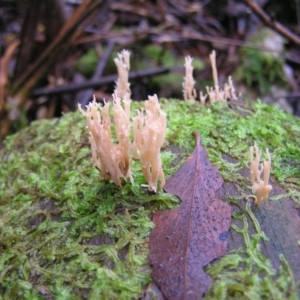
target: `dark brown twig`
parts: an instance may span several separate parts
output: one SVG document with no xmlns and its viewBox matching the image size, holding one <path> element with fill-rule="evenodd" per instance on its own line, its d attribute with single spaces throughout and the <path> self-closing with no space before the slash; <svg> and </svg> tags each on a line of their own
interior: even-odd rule
<svg viewBox="0 0 300 300">
<path fill-rule="evenodd" d="M 37 97 L 45 95 L 48 96 L 57 94 L 68 93 L 77 91 L 89 88 L 95 88 L 99 87 L 104 84 L 111 83 L 116 81 L 118 77 L 117 75 L 106 76 L 101 78 L 87 81 L 82 83 L 76 84 L 71 84 L 66 86 L 62 86 L 53 88 L 40 88 L 33 91 L 32 97 Z M 134 79 L 142 77 L 146 77 L 163 74 L 170 72 L 170 68 L 160 67 L 162 68 L 148 69 L 150 70 L 131 72 L 129 74 L 129 79 Z"/>
<path fill-rule="evenodd" d="M 245 42 L 227 38 L 219 37 L 215 37 L 204 35 L 192 29 L 187 28 L 189 27 L 184 27 L 181 34 L 173 34 L 175 35 L 169 34 L 168 37 L 170 41 L 172 41 L 172 37 L 175 41 L 177 40 L 188 39 L 195 40 L 204 41 L 215 44 L 213 43 L 228 45 L 233 45 L 239 47 L 243 47 L 255 50 L 261 51 L 265 51 L 278 53 L 278 50 L 272 50 L 250 44 L 245 45 Z M 162 34 L 160 38 L 159 36 L 160 41 L 162 41 L 163 35 Z"/>
<path fill-rule="evenodd" d="M 74 43 L 76 45 L 106 40 L 113 40 L 118 41 L 123 40 L 132 41 L 134 40 L 136 42 L 149 36 L 152 41 L 161 43 L 168 42 L 178 42 L 188 40 L 195 40 L 212 43 L 228 45 L 233 45 L 239 47 L 243 47 L 261 51 L 276 52 L 277 54 L 278 51 L 267 49 L 253 45 L 249 44 L 245 45 L 245 42 L 233 39 L 220 37 L 215 37 L 202 34 L 189 27 L 182 27 L 182 31 L 178 32 L 174 30 L 168 30 L 168 28 L 172 26 L 164 24 L 148 29 L 136 29 L 104 32 L 98 33 L 88 36 L 81 37 L 77 39 Z"/>
<path fill-rule="evenodd" d="M 103 40 L 109 40 L 113 39 L 118 42 L 122 39 L 134 40 L 135 42 L 141 39 L 145 39 L 151 35 L 158 35 L 168 28 L 172 26 L 171 25 L 167 23 L 163 23 L 159 25 L 158 26 L 144 29 L 138 27 L 136 28 L 124 29 L 116 31 L 109 30 L 98 33 L 96 33 L 90 36 L 86 36 L 78 38 L 75 42 L 74 40 L 74 45 L 80 44 L 91 43 Z"/>
<path fill-rule="evenodd" d="M 287 28 L 285 27 L 281 24 L 277 22 L 272 20 L 270 16 L 257 4 L 251 0 L 243 0 L 244 3 L 249 6 L 256 15 L 268 26 L 276 31 L 283 36 L 287 38 L 293 42 L 298 45 L 300 45 L 300 37 L 296 35 Z"/>
<path fill-rule="evenodd" d="M 25 70 L 26 70 L 31 59 L 35 41 L 36 32 L 36 28 L 38 24 L 40 12 L 41 12 L 41 7 L 42 3 L 38 0 L 33 0 L 31 4 L 27 9 L 22 27 L 21 37 L 21 41 L 20 50 L 19 49 L 15 70 L 15 78 L 17 78 L 23 74 Z"/>
<path fill-rule="evenodd" d="M 46 41 L 48 43 L 50 43 L 57 35 L 59 31 L 63 26 L 67 20 L 67 14 L 65 10 L 65 5 L 63 0 L 44 0 L 44 11 L 43 15 L 45 27 Z"/>
<path fill-rule="evenodd" d="M 92 78 L 93 81 L 96 81 L 100 79 L 103 73 L 104 69 L 113 50 L 114 46 L 115 43 L 113 41 L 109 41 L 106 49 L 102 59 L 100 60 L 98 64 L 95 72 Z M 94 89 L 90 88 L 86 90 L 85 90 L 83 94 L 77 94 L 75 101 L 75 103 L 81 103 L 82 106 L 86 106 L 88 103 L 93 92 L 93 90 Z M 80 97 L 80 99 L 77 98 Z"/>
<path fill-rule="evenodd" d="M 27 70 L 14 84 L 12 91 L 12 95 L 15 103 L 8 109 L 2 111 L 0 119 L 0 140 L 2 140 L 8 132 L 12 123 L 17 117 L 26 100 L 28 95 L 40 79 L 44 77 L 47 72 L 52 66 L 65 52 L 82 31 L 82 30 L 90 20 L 91 16 L 95 13 L 97 8 L 102 4 L 103 0 L 84 0 L 69 20 L 64 25 L 56 37 L 46 49 Z M 14 114 L 10 113 L 14 110 Z"/>
<path fill-rule="evenodd" d="M 62 28 L 57 37 L 47 48 L 44 52 L 27 71 L 22 77 L 18 79 L 14 86 L 13 93 L 14 91 L 14 95 L 22 89 L 25 93 L 31 90 L 36 84 L 39 79 L 43 77 L 56 60 L 62 55 L 75 38 L 79 35 L 80 31 L 80 27 L 95 10 L 104 0 L 84 0 L 78 8 L 73 15 L 68 21 Z"/>
<path fill-rule="evenodd" d="M 111 4 L 110 8 L 113 10 L 135 14 L 141 17 L 147 18 L 148 19 L 152 19 L 158 22 L 160 21 L 160 16 L 154 13 L 154 8 L 149 2 L 145 2 L 141 5 L 138 5 L 138 3 L 131 4 L 127 4 L 123 2 L 120 2 L 116 1 Z"/>
<path fill-rule="evenodd" d="M 7 48 L 4 54 L 0 59 L 0 117 L 3 110 L 4 110 L 6 99 L 9 80 L 8 77 L 8 72 L 9 64 L 13 56 L 15 51 L 18 47 L 20 44 L 20 40 L 15 40 L 17 41 L 12 42 Z"/>
</svg>

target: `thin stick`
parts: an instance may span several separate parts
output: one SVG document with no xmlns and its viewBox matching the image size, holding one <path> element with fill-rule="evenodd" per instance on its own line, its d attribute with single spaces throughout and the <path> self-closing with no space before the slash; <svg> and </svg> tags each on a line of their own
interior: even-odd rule
<svg viewBox="0 0 300 300">
<path fill-rule="evenodd" d="M 296 35 L 287 28 L 285 27 L 281 24 L 277 22 L 272 20 L 270 16 L 257 4 L 255 3 L 251 0 L 243 0 L 244 3 L 250 7 L 253 11 L 265 24 L 293 42 L 298 45 L 300 45 L 300 37 Z"/>
<path fill-rule="evenodd" d="M 84 0 L 69 20 L 67 21 L 58 34 L 57 37 L 37 59 L 33 64 L 14 84 L 13 91 L 13 95 L 17 94 L 21 90 L 26 93 L 32 89 L 32 88 L 40 78 L 44 76 L 53 63 L 60 57 L 72 42 L 75 38 L 79 36 L 80 30 L 78 29 L 79 25 L 82 25 L 87 19 L 104 0 Z M 19 108 L 22 104 L 21 102 Z"/>
<path fill-rule="evenodd" d="M 37 97 L 45 95 L 49 96 L 52 95 L 64 93 L 68 93 L 77 91 L 89 88 L 96 88 L 101 86 L 101 85 L 115 82 L 117 79 L 117 75 L 110 75 L 95 80 L 91 80 L 81 83 L 71 84 L 66 86 L 62 86 L 53 88 L 42 88 L 34 90 L 31 97 Z M 168 73 L 171 69 L 169 68 L 162 67 L 160 68 L 151 69 L 143 71 L 138 71 L 129 73 L 129 79 L 134 79 L 136 78 L 152 76 L 162 74 Z"/>
<path fill-rule="evenodd" d="M 93 82 L 94 81 L 100 80 L 103 73 L 105 67 L 109 58 L 114 47 L 114 41 L 109 41 L 103 57 L 99 62 L 97 66 L 96 70 L 92 78 Z M 93 89 L 92 88 L 88 88 L 81 96 L 81 93 L 76 95 L 76 99 L 75 103 L 79 102 L 84 107 L 87 105 L 92 95 L 93 91 Z M 79 98 L 80 96 L 80 100 Z"/>
</svg>

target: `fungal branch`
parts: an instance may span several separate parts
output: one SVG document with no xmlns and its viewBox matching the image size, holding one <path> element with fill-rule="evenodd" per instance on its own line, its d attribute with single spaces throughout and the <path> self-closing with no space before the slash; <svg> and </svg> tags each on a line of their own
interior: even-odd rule
<svg viewBox="0 0 300 300">
<path fill-rule="evenodd" d="M 195 82 L 193 77 L 193 73 L 192 60 L 193 60 L 190 56 L 186 56 L 188 57 L 185 57 L 185 75 L 183 84 L 183 96 L 185 101 L 189 100 L 190 99 L 196 99 L 197 95 L 196 89 L 194 88 Z"/>
<path fill-rule="evenodd" d="M 140 111 L 133 119 L 133 128 L 134 140 L 132 146 L 132 151 L 134 158 L 140 158 L 144 176 L 148 184 L 148 190 L 156 192 L 158 181 L 159 178 L 163 188 L 165 181 L 160 154 L 160 151 L 165 139 L 166 129 L 166 114 L 161 110 L 157 95 L 149 96 L 149 100 L 145 102 L 145 111 Z"/>
<path fill-rule="evenodd" d="M 205 104 L 208 99 L 209 103 L 219 101 L 222 102 L 226 102 L 229 100 L 238 100 L 231 76 L 228 77 L 228 82 L 224 84 L 224 88 L 220 88 L 218 79 L 218 75 L 216 63 L 216 54 L 213 50 L 209 57 L 210 59 L 212 70 L 212 74 L 214 83 L 213 87 L 206 86 L 206 95 L 201 91 L 199 92 L 199 96 L 201 104 Z M 192 74 L 193 70 L 192 63 L 192 59 L 189 55 L 185 59 L 185 76 L 183 84 L 183 90 L 184 100 L 195 99 L 197 94 L 194 88 L 195 81 Z"/>
<path fill-rule="evenodd" d="M 129 98 L 131 93 L 130 88 L 130 84 L 128 81 L 129 72 L 130 68 L 130 52 L 127 50 L 123 49 L 119 54 L 118 52 L 118 57 L 114 59 L 114 61 L 117 67 L 118 74 L 118 78 L 116 82 L 116 86 L 115 93 L 117 97 L 122 98 L 127 94 L 128 94 Z"/>
<path fill-rule="evenodd" d="M 255 145 L 250 147 L 250 170 L 251 180 L 252 186 L 255 191 L 255 204 L 258 205 L 267 200 L 269 196 L 270 191 L 272 190 L 272 186 L 269 184 L 269 180 L 271 167 L 271 157 L 268 149 L 266 149 L 266 153 L 268 160 L 260 164 L 261 154 L 255 142 Z M 263 180 L 260 178 L 263 171 Z M 253 157 L 255 152 L 255 158 Z"/>
<path fill-rule="evenodd" d="M 130 128 L 129 119 L 130 101 L 126 96 L 122 101 L 114 94 L 114 100 L 113 104 L 114 114 L 114 122 L 116 125 L 116 133 L 118 142 L 114 144 L 111 132 L 111 124 L 109 112 L 110 103 L 106 103 L 103 107 L 94 99 L 88 106 L 85 112 L 78 103 L 78 107 L 81 113 L 85 116 L 90 135 L 89 140 L 91 144 L 92 156 L 93 162 L 95 166 L 99 170 L 101 179 L 108 180 L 112 179 L 116 185 L 121 186 L 122 182 L 127 178 L 132 179 L 129 163 L 130 139 L 129 140 Z"/>
<path fill-rule="evenodd" d="M 91 144 L 92 156 L 94 164 L 100 172 L 101 179 L 108 180 L 113 180 L 116 185 L 121 186 L 124 180 L 129 178 L 133 184 L 132 174 L 130 167 L 131 153 L 134 158 L 140 159 L 143 173 L 148 184 L 148 189 L 155 192 L 157 191 L 158 178 L 162 187 L 165 181 L 160 154 L 160 151 L 165 139 L 166 129 L 166 115 L 161 109 L 156 95 L 149 96 L 149 100 L 144 103 L 145 107 L 145 111 L 140 111 L 133 119 L 133 132 L 134 140 L 131 144 L 130 135 L 131 128 L 130 119 L 130 85 L 128 82 L 128 73 L 130 66 L 129 58 L 130 54 L 129 51 L 123 50 L 115 60 L 118 71 L 119 77 L 116 83 L 116 89 L 113 95 L 113 117 L 116 134 L 114 139 L 111 134 L 110 103 L 106 103 L 102 106 L 94 100 L 88 106 L 85 112 L 78 103 L 79 111 L 85 116 L 90 135 L 89 140 Z"/>
</svg>

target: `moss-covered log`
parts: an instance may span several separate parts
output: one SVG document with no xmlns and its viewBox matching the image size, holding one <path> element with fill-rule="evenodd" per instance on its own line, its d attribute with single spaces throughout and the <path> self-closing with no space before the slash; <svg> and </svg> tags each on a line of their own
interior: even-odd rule
<svg viewBox="0 0 300 300">
<path fill-rule="evenodd" d="M 175 207 L 180 201 L 173 196 L 162 192 L 156 195 L 148 193 L 141 185 L 145 183 L 139 162 L 132 162 L 135 183 L 126 182 L 120 189 L 111 182 L 100 182 L 98 171 L 93 167 L 89 148 L 86 144 L 88 134 L 84 119 L 78 112 L 67 114 L 59 119 L 38 121 L 15 135 L 8 137 L 0 153 L 0 294 L 5 299 L 137 299 L 142 298 L 151 280 L 151 268 L 148 263 L 149 245 L 148 240 L 152 227 L 151 214 L 156 211 Z M 219 197 L 233 206 L 232 222 L 227 255 L 207 266 L 206 270 L 215 282 L 206 296 L 207 299 L 297 299 L 300 276 L 300 220 L 299 216 L 300 190 L 300 120 L 258 101 L 249 107 L 235 105 L 233 109 L 221 102 L 206 107 L 192 101 L 162 100 L 162 107 L 168 117 L 167 141 L 162 156 L 166 178 L 175 172 L 187 156 L 192 152 L 194 140 L 190 132 L 199 131 L 203 147 L 207 150 L 210 160 L 220 171 L 225 183 L 218 193 Z M 271 183 L 273 187 L 268 201 L 256 206 L 248 195 L 252 194 L 248 168 L 249 160 L 249 147 L 256 141 L 261 149 L 269 148 L 272 158 Z M 132 111 L 142 106 L 135 102 Z"/>
</svg>

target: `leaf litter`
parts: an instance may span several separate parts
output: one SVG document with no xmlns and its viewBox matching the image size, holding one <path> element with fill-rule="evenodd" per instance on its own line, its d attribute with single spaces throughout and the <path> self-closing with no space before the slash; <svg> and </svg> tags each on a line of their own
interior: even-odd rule
<svg viewBox="0 0 300 300">
<path fill-rule="evenodd" d="M 212 283 L 211 278 L 204 272 L 203 268 L 212 261 L 226 253 L 228 233 L 231 222 L 231 209 L 230 205 L 218 199 L 215 193 L 223 185 L 223 180 L 219 173 L 218 169 L 211 164 L 204 149 L 201 145 L 199 134 L 194 132 L 196 139 L 196 146 L 193 152 L 177 172 L 167 180 L 165 187 L 166 192 L 173 194 L 180 198 L 182 202 L 180 206 L 172 210 L 155 213 L 153 219 L 155 226 L 150 237 L 150 262 L 153 267 L 152 277 L 160 288 L 167 299 L 201 299 Z"/>
</svg>

